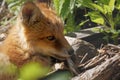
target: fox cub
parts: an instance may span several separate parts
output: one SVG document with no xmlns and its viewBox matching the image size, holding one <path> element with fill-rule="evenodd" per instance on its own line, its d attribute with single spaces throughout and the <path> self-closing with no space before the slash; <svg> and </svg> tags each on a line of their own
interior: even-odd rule
<svg viewBox="0 0 120 80">
<path fill-rule="evenodd" d="M 9 34 L 1 46 L 0 50 L 1 52 L 9 57 L 9 61 L 19 67 L 26 63 L 31 61 L 35 61 L 41 63 L 41 64 L 46 66 L 50 66 L 52 63 L 51 57 L 52 57 L 59 60 L 66 60 L 70 57 L 69 53 L 71 53 L 72 49 L 68 42 L 66 40 L 63 33 L 63 24 L 61 20 L 57 16 L 53 10 L 48 6 L 46 5 L 44 1 L 41 0 L 41 2 L 28 2 L 24 3 L 22 7 L 16 22 L 15 26 L 13 26 L 9 33 Z"/>
</svg>

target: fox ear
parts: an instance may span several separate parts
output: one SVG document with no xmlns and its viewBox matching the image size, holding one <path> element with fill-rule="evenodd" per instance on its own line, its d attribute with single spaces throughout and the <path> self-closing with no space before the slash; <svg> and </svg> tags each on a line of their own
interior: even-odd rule
<svg viewBox="0 0 120 80">
<path fill-rule="evenodd" d="M 22 21 L 26 23 L 26 22 L 31 23 L 35 20 L 37 20 L 35 19 L 39 17 L 40 19 L 40 16 L 42 16 L 42 14 L 40 10 L 35 4 L 36 3 L 31 2 L 27 2 L 25 3 L 24 3 L 21 9 L 21 13 Z"/>
</svg>

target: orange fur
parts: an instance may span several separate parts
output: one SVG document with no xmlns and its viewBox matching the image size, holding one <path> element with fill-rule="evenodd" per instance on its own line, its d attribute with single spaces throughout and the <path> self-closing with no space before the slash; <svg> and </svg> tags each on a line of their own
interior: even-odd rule
<svg viewBox="0 0 120 80">
<path fill-rule="evenodd" d="M 66 53 L 71 49 L 71 47 L 68 43 L 64 37 L 63 30 L 63 24 L 61 20 L 57 16 L 53 10 L 44 3 L 46 2 L 36 3 L 30 2 L 26 2 L 22 7 L 19 15 L 15 26 L 11 29 L 9 34 L 8 36 L 3 43 L 2 47 L 1 48 L 1 52 L 6 54 L 9 56 L 9 60 L 14 64 L 18 66 L 20 66 L 30 61 L 35 61 L 39 62 L 44 65 L 51 65 L 51 61 L 50 57 L 53 57 L 60 60 L 65 60 L 70 56 Z"/>
</svg>

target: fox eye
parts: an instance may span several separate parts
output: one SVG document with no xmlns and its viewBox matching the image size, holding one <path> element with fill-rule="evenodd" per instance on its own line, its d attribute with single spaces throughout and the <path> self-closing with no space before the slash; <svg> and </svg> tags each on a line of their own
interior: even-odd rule
<svg viewBox="0 0 120 80">
<path fill-rule="evenodd" d="M 52 41 L 56 39 L 54 36 L 49 36 L 46 38 L 50 41 Z"/>
</svg>

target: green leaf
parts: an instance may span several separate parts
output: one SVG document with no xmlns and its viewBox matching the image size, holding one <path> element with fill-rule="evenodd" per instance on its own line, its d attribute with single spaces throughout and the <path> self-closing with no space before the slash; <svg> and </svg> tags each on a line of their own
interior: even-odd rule
<svg viewBox="0 0 120 80">
<path fill-rule="evenodd" d="M 56 71 L 50 75 L 49 75 L 44 79 L 40 79 L 43 80 L 71 80 L 72 76 L 73 77 L 72 73 L 68 72 L 70 71 L 64 71 L 66 70 L 62 71 L 58 70 L 59 71 Z"/>
<path fill-rule="evenodd" d="M 109 5 L 105 5 L 103 6 L 104 10 L 104 14 L 111 13 L 112 13 L 111 7 L 107 6 Z"/>
<path fill-rule="evenodd" d="M 53 0 L 54 7 L 58 15 L 59 15 L 59 0 Z"/>
<path fill-rule="evenodd" d="M 98 5 L 93 3 L 89 3 L 89 4 L 99 11 L 103 13 L 104 13 L 104 11 L 102 7 Z"/>
<path fill-rule="evenodd" d="M 63 5 L 65 2 L 65 0 L 60 0 L 59 3 L 59 15 L 60 15 L 62 11 Z"/>
<path fill-rule="evenodd" d="M 120 34 L 120 30 L 117 30 L 119 34 Z"/>
<path fill-rule="evenodd" d="M 76 4 L 76 0 L 70 0 L 70 10 L 73 11 L 73 9 L 74 9 Z"/>
<path fill-rule="evenodd" d="M 32 62 L 25 64 L 20 70 L 20 79 L 25 80 L 37 80 L 37 79 L 42 77 L 46 75 L 49 71 L 49 67 L 47 66 L 48 67 L 43 66 L 38 63 L 34 62 Z"/>
<path fill-rule="evenodd" d="M 74 17 L 72 13 L 69 13 L 68 17 L 69 15 L 69 17 L 66 22 L 65 27 L 65 29 L 66 33 L 71 32 L 73 32 L 75 30 L 75 26 Z"/>
<path fill-rule="evenodd" d="M 89 19 L 82 21 L 76 26 L 76 30 L 79 30 L 85 23 L 89 21 Z"/>
<path fill-rule="evenodd" d="M 102 32 L 103 29 L 98 27 L 94 27 L 96 28 L 92 28 L 92 31 L 98 33 L 98 32 Z"/>
<path fill-rule="evenodd" d="M 68 16 L 70 9 L 70 1 L 72 0 L 65 0 L 65 2 L 63 4 L 60 15 L 62 16 L 63 20 L 66 20 L 64 19 Z"/>
<path fill-rule="evenodd" d="M 88 14 L 90 17 L 92 22 L 94 22 L 98 24 L 102 24 L 103 26 L 104 22 L 104 21 L 103 17 L 98 13 L 100 12 L 89 12 Z"/>
<path fill-rule="evenodd" d="M 110 0 L 109 5 L 109 6 L 111 10 L 111 13 L 114 9 L 115 3 L 115 0 Z"/>
<path fill-rule="evenodd" d="M 77 2 L 82 3 L 84 5 L 91 3 L 92 3 L 92 0 L 77 0 Z"/>
<path fill-rule="evenodd" d="M 119 26 L 120 24 L 120 14 L 118 12 L 114 18 L 113 17 L 115 25 L 115 26 Z"/>
<path fill-rule="evenodd" d="M 107 5 L 108 5 L 110 0 L 97 0 L 98 2 L 96 3 L 101 4 L 101 3 Z"/>
<path fill-rule="evenodd" d="M 82 5 L 80 1 L 79 0 L 75 0 L 75 4 L 76 2 L 75 6 L 78 8 L 82 7 Z"/>
<path fill-rule="evenodd" d="M 78 4 L 82 4 L 82 5 L 91 9 L 93 9 L 93 7 L 90 7 L 92 6 L 88 3 L 92 3 L 92 0 L 78 0 L 78 2 L 77 0 Z"/>
<path fill-rule="evenodd" d="M 120 0 L 117 0 L 116 3 L 116 9 L 120 10 Z"/>
</svg>

